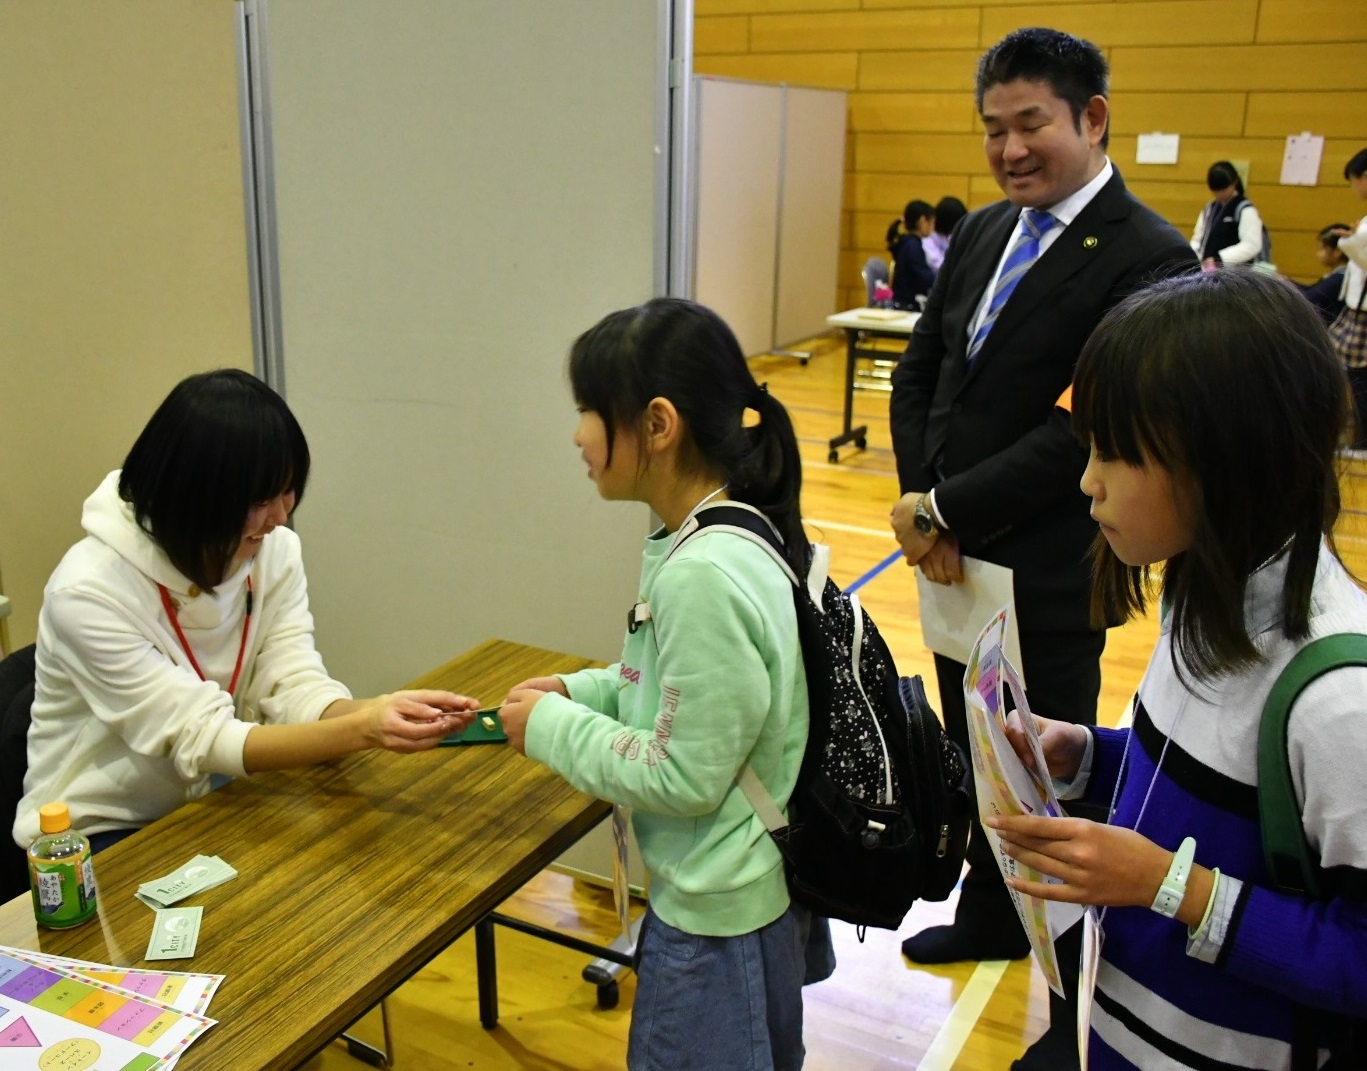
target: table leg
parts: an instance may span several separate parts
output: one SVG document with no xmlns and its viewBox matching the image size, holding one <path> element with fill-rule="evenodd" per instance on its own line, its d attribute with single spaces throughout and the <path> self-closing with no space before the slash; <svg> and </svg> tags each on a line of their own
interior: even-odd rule
<svg viewBox="0 0 1367 1071">
<path fill-rule="evenodd" d="M 487 1030 L 497 1027 L 498 1015 L 497 974 L 494 923 L 488 916 L 475 924 L 475 936 L 477 967 L 477 984 L 481 1025 Z"/>
<path fill-rule="evenodd" d="M 828 461 L 833 464 L 839 461 L 838 447 L 847 443 L 854 442 L 858 450 L 866 449 L 867 442 L 867 426 L 853 427 L 853 400 L 856 371 L 856 344 L 859 331 L 854 328 L 846 328 L 847 340 L 847 359 L 844 389 L 844 419 L 842 433 L 829 440 L 829 448 Z"/>
</svg>

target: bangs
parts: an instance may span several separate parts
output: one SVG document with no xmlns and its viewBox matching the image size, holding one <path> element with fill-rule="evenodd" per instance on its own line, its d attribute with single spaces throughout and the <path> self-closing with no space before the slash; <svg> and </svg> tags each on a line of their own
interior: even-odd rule
<svg viewBox="0 0 1367 1071">
<path fill-rule="evenodd" d="M 571 348 L 567 369 L 571 393 L 577 405 L 598 415 L 604 424 L 610 458 L 617 424 L 628 424 L 639 416 L 649 399 L 641 356 L 648 347 L 642 337 L 644 330 L 644 310 L 639 307 L 613 312 L 579 337 Z"/>
<path fill-rule="evenodd" d="M 1170 332 L 1154 331 L 1143 307 L 1124 302 L 1106 316 L 1083 348 L 1074 378 L 1072 427 L 1084 447 L 1093 445 L 1102 459 L 1119 459 L 1137 467 L 1153 460 L 1171 472 L 1182 466 L 1181 429 L 1186 426 L 1186 384 L 1178 370 L 1182 361 L 1191 359 L 1178 351 Z"/>
</svg>

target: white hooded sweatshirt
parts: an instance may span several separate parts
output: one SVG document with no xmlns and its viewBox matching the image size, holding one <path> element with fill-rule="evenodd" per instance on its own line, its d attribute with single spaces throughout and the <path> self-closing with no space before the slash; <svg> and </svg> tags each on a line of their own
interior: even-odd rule
<svg viewBox="0 0 1367 1071">
<path fill-rule="evenodd" d="M 112 472 L 85 502 L 81 524 L 88 535 L 68 551 L 47 584 L 38 623 L 36 692 L 28 741 L 28 770 L 13 829 L 14 841 L 25 848 L 38 834 L 38 807 L 49 802 L 66 802 L 74 828 L 85 834 L 144 826 L 208 790 L 210 774 L 244 775 L 244 743 L 253 723 L 298 723 L 316 720 L 334 700 L 350 698 L 349 690 L 329 676 L 315 648 L 298 536 L 282 526 L 266 537 L 258 554 L 207 594 L 176 569 L 118 496 L 119 471 Z M 157 583 L 168 588 L 183 634 L 206 678 L 201 680 L 163 605 Z M 233 697 L 227 691 L 241 649 L 243 668 Z M 252 585 L 252 616 L 244 645 L 248 574 Z"/>
</svg>

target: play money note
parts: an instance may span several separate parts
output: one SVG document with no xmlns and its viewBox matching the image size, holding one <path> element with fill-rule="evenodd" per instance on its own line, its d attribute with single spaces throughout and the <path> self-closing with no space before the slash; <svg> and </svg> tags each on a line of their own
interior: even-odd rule
<svg viewBox="0 0 1367 1071">
<path fill-rule="evenodd" d="M 202 921 L 203 907 L 187 907 L 158 910 L 155 917 L 152 933 L 145 956 L 146 960 L 159 960 L 189 958 L 194 955 Z"/>
<path fill-rule="evenodd" d="M 195 894 L 217 886 L 238 876 L 236 870 L 218 857 L 197 855 L 191 861 L 172 873 L 141 885 L 135 894 L 136 898 L 154 909 L 169 906 Z"/>
</svg>

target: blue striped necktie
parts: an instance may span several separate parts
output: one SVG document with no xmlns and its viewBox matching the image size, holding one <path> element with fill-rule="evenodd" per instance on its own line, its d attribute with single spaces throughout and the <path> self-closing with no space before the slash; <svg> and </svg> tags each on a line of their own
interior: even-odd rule
<svg viewBox="0 0 1367 1071">
<path fill-rule="evenodd" d="M 1047 212 L 1027 208 L 1022 217 L 1023 228 L 1003 265 L 985 315 L 970 342 L 967 352 L 967 360 L 970 364 L 975 359 L 997 318 L 1019 281 L 1039 257 L 1041 239 L 1058 221 Z"/>
</svg>

